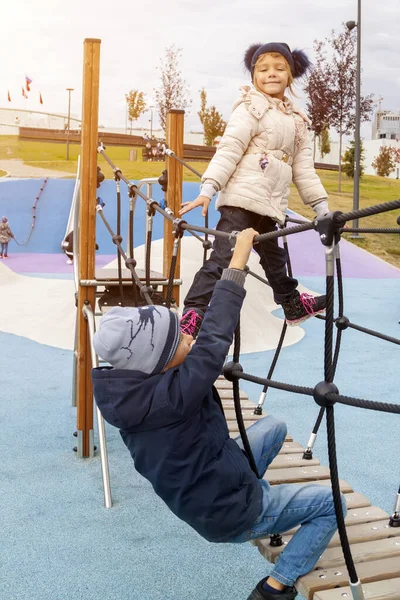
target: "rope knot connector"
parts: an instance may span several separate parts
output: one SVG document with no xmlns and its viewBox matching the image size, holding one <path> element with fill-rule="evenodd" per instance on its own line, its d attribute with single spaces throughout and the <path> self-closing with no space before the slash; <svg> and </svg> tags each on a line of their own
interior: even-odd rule
<svg viewBox="0 0 400 600">
<path fill-rule="evenodd" d="M 113 244 L 114 243 L 116 245 L 121 244 L 121 243 L 123 240 L 122 236 L 118 234 L 117 234 L 112 237 Z"/>
<path fill-rule="evenodd" d="M 186 223 L 188 222 L 180 218 L 175 218 L 172 223 L 173 228 L 174 230 L 174 234 L 176 238 L 181 238 L 183 235 L 185 230 L 183 227 L 184 224 L 188 224 Z"/>
<path fill-rule="evenodd" d="M 205 250 L 210 250 L 212 247 L 212 243 L 208 238 L 207 240 L 203 240 L 203 244 L 202 242 L 203 248 Z"/>
<path fill-rule="evenodd" d="M 150 296 L 150 297 L 152 296 L 154 292 L 154 288 L 150 285 L 151 286 L 142 285 L 140 288 L 140 294 L 142 298 L 146 298 L 145 297 L 146 294 Z"/>
<path fill-rule="evenodd" d="M 223 368 L 223 374 L 224 376 L 227 380 L 232 382 L 238 378 L 232 373 L 235 371 L 243 372 L 243 368 L 240 363 L 234 362 L 235 361 L 230 361 L 225 364 Z"/>
<path fill-rule="evenodd" d="M 337 318 L 335 322 L 335 324 L 338 330 L 342 331 L 348 328 L 350 323 L 349 319 L 345 316 L 340 316 L 342 317 Z"/>
<path fill-rule="evenodd" d="M 336 219 L 338 215 L 344 214 L 340 211 L 336 211 L 334 212 L 330 212 L 325 215 L 319 216 L 316 217 L 313 222 L 314 228 L 319 234 L 320 240 L 323 245 L 328 246 L 332 246 L 334 240 L 338 241 L 337 237 L 338 238 L 342 224 L 338 223 Z"/>
<path fill-rule="evenodd" d="M 328 399 L 327 395 L 331 393 L 335 394 L 339 393 L 337 386 L 331 382 L 322 381 L 315 386 L 313 392 L 313 396 L 316 403 L 320 406 L 326 408 L 334 405 L 336 401 Z"/>
<path fill-rule="evenodd" d="M 132 266 L 134 270 L 136 268 L 137 262 L 134 258 L 129 258 L 125 261 L 125 265 L 128 270 L 130 266 Z"/>
</svg>

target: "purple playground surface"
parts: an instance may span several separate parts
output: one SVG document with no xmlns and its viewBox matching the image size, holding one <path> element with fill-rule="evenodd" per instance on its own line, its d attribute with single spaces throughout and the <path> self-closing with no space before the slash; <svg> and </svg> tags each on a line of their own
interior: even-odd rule
<svg viewBox="0 0 400 600">
<path fill-rule="evenodd" d="M 343 276 L 347 278 L 358 278 L 377 279 L 400 278 L 400 269 L 393 266 L 350 243 L 342 239 L 340 246 Z M 324 248 L 321 244 L 315 231 L 308 231 L 288 237 L 289 250 L 294 276 L 325 276 L 325 268 Z M 67 258 L 62 252 L 58 254 L 30 253 L 11 254 L 6 265 L 16 273 L 36 274 L 73 274 L 72 265 L 66 264 Z M 96 255 L 96 265 L 101 268 L 112 261 L 116 255 Z"/>
</svg>

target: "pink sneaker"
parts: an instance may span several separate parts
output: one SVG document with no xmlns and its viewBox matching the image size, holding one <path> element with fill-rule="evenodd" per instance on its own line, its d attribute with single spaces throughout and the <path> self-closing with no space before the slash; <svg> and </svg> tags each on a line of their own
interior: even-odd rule
<svg viewBox="0 0 400 600">
<path fill-rule="evenodd" d="M 184 313 L 180 321 L 180 330 L 182 334 L 191 335 L 195 339 L 198 335 L 201 324 L 203 320 L 204 316 L 201 312 L 192 309 Z"/>
</svg>

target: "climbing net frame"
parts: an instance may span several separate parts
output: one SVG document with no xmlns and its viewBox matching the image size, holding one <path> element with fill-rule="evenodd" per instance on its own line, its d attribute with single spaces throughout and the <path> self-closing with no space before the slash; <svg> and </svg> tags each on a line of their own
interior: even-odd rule
<svg viewBox="0 0 400 600">
<path fill-rule="evenodd" d="M 357 398 L 340 394 L 334 383 L 334 378 L 339 354 L 342 332 L 350 327 L 399 345 L 399 340 L 350 323 L 343 313 L 343 297 L 339 242 L 346 222 L 400 208 L 400 199 L 347 213 L 334 212 L 309 222 L 301 222 L 255 237 L 256 242 L 282 237 L 285 244 L 287 236 L 315 229 L 325 247 L 326 269 L 326 306 L 324 356 L 324 380 L 316 384 L 314 388 L 282 383 L 271 379 L 277 358 L 276 353 L 267 378 L 260 378 L 244 372 L 240 364 L 240 323 L 235 331 L 233 360 L 224 366 L 224 376 L 233 383 L 235 407 L 240 432 L 252 469 L 258 474 L 247 438 L 240 407 L 239 380 L 243 379 L 263 386 L 263 391 L 255 411 L 261 412 L 267 389 L 273 388 L 311 396 L 321 408 L 304 457 L 305 461 L 312 456 L 312 447 L 322 418 L 326 413 L 329 462 L 335 509 L 342 548 L 354 599 L 361 600 L 364 596 L 351 553 L 346 530 L 341 502 L 336 452 L 335 429 L 335 403 L 396 414 L 400 414 L 400 405 Z M 85 40 L 86 65 L 92 78 L 86 93 L 84 87 L 84 108 L 91 113 L 91 119 L 83 118 L 82 132 L 84 137 L 86 124 L 89 130 L 86 147 L 87 161 L 90 173 L 94 173 L 96 149 L 105 158 L 113 170 L 118 186 L 121 179 L 128 185 L 128 192 L 131 198 L 141 197 L 146 203 L 149 219 L 158 211 L 172 226 L 174 237 L 174 249 L 170 266 L 166 305 L 171 306 L 174 276 L 180 242 L 186 230 L 203 244 L 205 257 L 210 244 L 207 237 L 207 244 L 198 234 L 229 237 L 234 243 L 234 235 L 190 224 L 184 220 L 176 217 L 173 210 L 167 206 L 163 209 L 158 203 L 141 192 L 136 185 L 127 180 L 107 156 L 104 147 L 94 145 L 97 134 L 97 122 L 93 115 L 98 116 L 98 90 L 93 84 L 93 80 L 98 84 L 99 50 L 100 40 Z M 134 293 L 138 291 L 148 304 L 152 304 L 152 287 L 148 278 L 151 243 L 151 235 L 146 241 L 146 283 L 142 284 L 136 272 L 136 262 L 133 256 L 133 243 L 129 259 L 123 249 L 120 231 L 114 232 L 105 218 L 101 205 L 97 205 L 95 209 L 103 221 L 117 247 L 118 253 L 131 273 Z M 78 316 L 88 306 L 94 307 L 94 293 L 86 297 L 82 292 L 82 268 L 79 270 L 79 292 L 77 300 Z M 80 222 L 79 245 L 81 255 L 85 234 L 94 232 L 94 224 Z M 339 316 L 334 319 L 334 293 L 335 263 L 339 287 Z M 390 522 L 390 526 L 399 526 L 400 522 L 400 488 Z M 346 230 L 382 233 L 400 233 L 399 229 L 386 230 L 366 228 Z M 166 155 L 180 163 L 185 164 L 178 154 L 169 148 L 165 148 Z M 93 196 L 93 180 L 87 190 L 82 192 L 89 205 Z M 279 352 L 286 330 L 284 325 L 278 348 Z M 83 165 L 83 188 L 85 181 L 85 159 Z M 334 344 L 334 326 L 338 331 Z M 86 380 L 86 393 L 90 389 Z M 83 156 L 85 156 L 85 146 L 83 142 Z M 91 293 L 95 285 L 90 285 Z"/>
</svg>

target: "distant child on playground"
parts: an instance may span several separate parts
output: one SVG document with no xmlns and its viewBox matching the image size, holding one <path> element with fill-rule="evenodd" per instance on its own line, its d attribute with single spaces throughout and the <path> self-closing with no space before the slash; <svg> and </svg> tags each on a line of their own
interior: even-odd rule
<svg viewBox="0 0 400 600">
<path fill-rule="evenodd" d="M 240 231 L 251 226 L 262 234 L 273 230 L 284 224 L 292 180 L 304 203 L 312 207 L 318 216 L 329 212 L 326 192 L 314 168 L 313 157 L 308 132 L 308 119 L 285 95 L 286 88 L 291 92 L 293 80 L 307 73 L 310 63 L 303 51 L 290 49 L 286 43 L 267 43 L 262 45 L 253 45 L 245 52 L 244 63 L 251 75 L 253 87 L 245 86 L 242 90 L 242 96 L 235 104 L 233 112 L 215 154 L 203 176 L 199 195 L 193 202 L 184 202 L 180 211 L 181 216 L 198 206 L 202 206 L 204 216 L 214 195 L 219 192 L 216 208 L 222 213 L 216 229 L 225 232 Z M 275 302 L 281 305 L 288 325 L 297 325 L 311 316 L 324 311 L 326 304 L 325 296 L 315 297 L 297 292 L 298 281 L 287 274 L 287 254 L 276 239 L 260 243 L 254 247 L 260 257 L 260 263 L 272 288 Z M 182 332 L 196 336 L 208 305 L 216 282 L 231 259 L 231 244 L 228 238 L 215 237 L 212 254 L 196 275 L 185 299 L 181 327 Z"/>
<path fill-rule="evenodd" d="M 210 542 L 241 543 L 298 528 L 278 558 L 270 576 L 262 578 L 247 600 L 292 600 L 296 597 L 295 581 L 313 568 L 336 530 L 336 521 L 331 487 L 316 485 L 270 485 L 264 475 L 269 465 L 281 450 L 287 432 L 285 423 L 269 415 L 259 420 L 246 430 L 260 479 L 252 470 L 240 439 L 235 440 L 230 437 L 220 398 L 214 384 L 222 369 L 231 344 L 245 295 L 245 266 L 251 252 L 255 231 L 247 228 L 238 235 L 234 252 L 229 265 L 215 285 L 212 297 L 196 342 L 192 347 L 193 337 L 180 332 L 178 315 L 164 306 L 114 307 L 100 320 L 100 326 L 94 337 L 94 349 L 99 356 L 110 363 L 112 367 L 92 369 L 95 400 L 104 418 L 119 429 L 123 440 L 130 452 L 137 471 L 151 483 L 156 493 L 174 513 Z M 150 589 L 147 598 L 153 597 Z"/>
<path fill-rule="evenodd" d="M 14 236 L 10 228 L 9 223 L 7 217 L 3 216 L 0 225 L 0 241 L 1 247 L 0 254 L 0 258 L 8 258 L 8 245 L 10 241 Z"/>
</svg>

